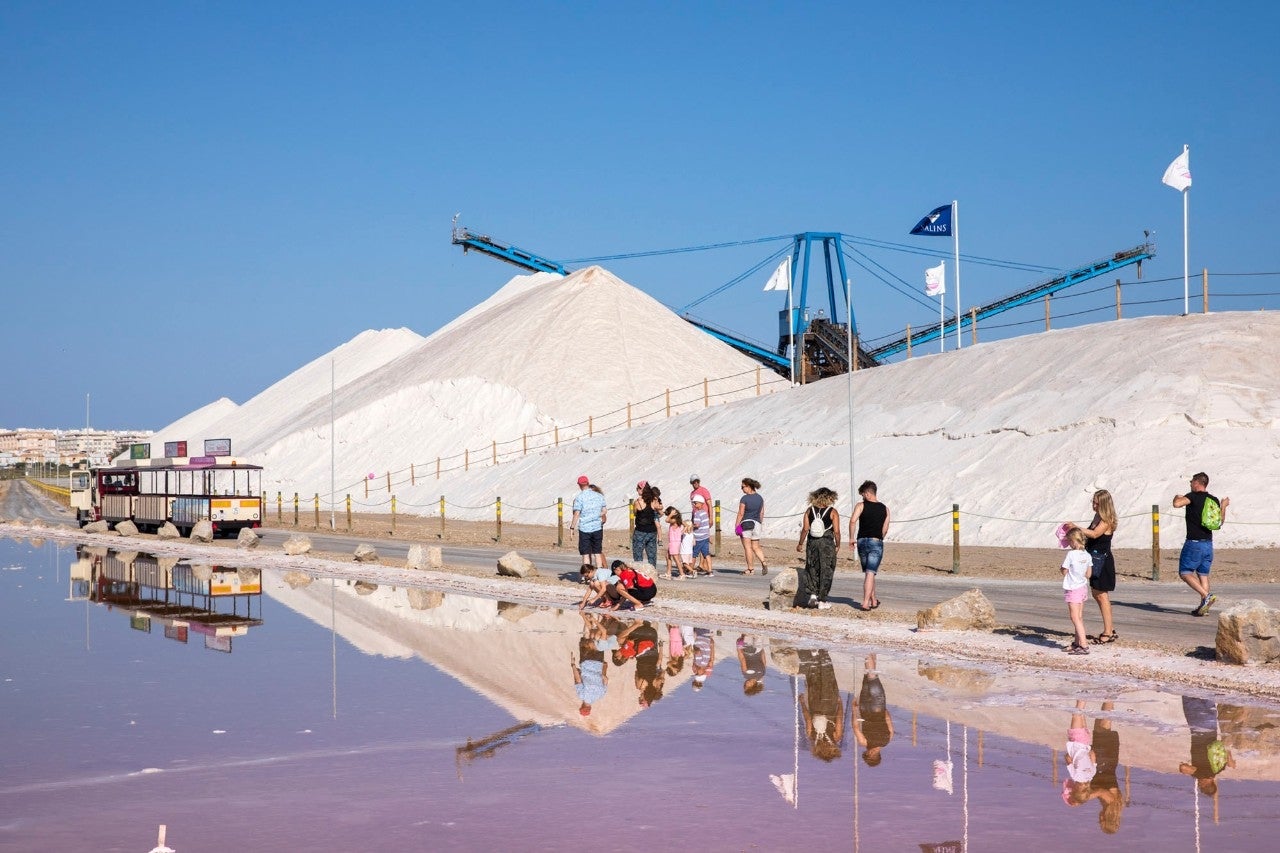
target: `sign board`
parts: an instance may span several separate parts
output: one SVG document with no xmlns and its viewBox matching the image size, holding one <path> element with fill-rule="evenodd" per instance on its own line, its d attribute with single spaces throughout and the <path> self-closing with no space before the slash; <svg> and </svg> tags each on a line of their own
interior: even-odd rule
<svg viewBox="0 0 1280 853">
<path fill-rule="evenodd" d="M 231 441 L 228 437 L 224 439 L 208 439 L 204 441 L 204 456 L 223 457 L 231 456 Z"/>
<path fill-rule="evenodd" d="M 144 444 L 130 444 L 130 454 L 129 458 L 132 460 L 143 460 L 150 459 L 150 443 Z"/>
<path fill-rule="evenodd" d="M 176 441 L 174 442 L 164 442 L 164 456 L 168 458 L 187 457 L 187 441 Z"/>
</svg>

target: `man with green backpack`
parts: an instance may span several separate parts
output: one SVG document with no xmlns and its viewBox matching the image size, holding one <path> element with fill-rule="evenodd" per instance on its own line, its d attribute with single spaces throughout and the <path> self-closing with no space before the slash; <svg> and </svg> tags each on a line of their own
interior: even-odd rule
<svg viewBox="0 0 1280 853">
<path fill-rule="evenodd" d="M 1183 495 L 1176 495 L 1172 501 L 1175 508 L 1186 508 L 1186 538 L 1179 559 L 1179 577 L 1201 597 L 1200 604 L 1191 613 L 1195 616 L 1204 616 L 1217 599 L 1210 591 L 1210 571 L 1213 560 L 1213 531 L 1220 529 L 1225 520 L 1226 510 L 1230 502 L 1229 498 L 1219 499 L 1207 492 L 1209 480 L 1207 473 L 1199 472 L 1192 477 L 1190 483 L 1191 491 Z"/>
</svg>

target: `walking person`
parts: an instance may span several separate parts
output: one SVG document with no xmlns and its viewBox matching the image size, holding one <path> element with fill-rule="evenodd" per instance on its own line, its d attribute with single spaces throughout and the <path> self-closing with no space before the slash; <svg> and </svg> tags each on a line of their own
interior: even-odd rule
<svg viewBox="0 0 1280 853">
<path fill-rule="evenodd" d="M 1220 500 L 1208 492 L 1209 476 L 1200 471 L 1191 478 L 1189 492 L 1183 495 L 1176 495 L 1172 501 L 1175 508 L 1185 508 L 1186 538 L 1179 557 L 1179 577 L 1201 597 L 1200 603 L 1192 612 L 1192 616 L 1204 616 L 1217 599 L 1210 591 L 1210 572 L 1213 559 L 1213 531 L 1224 522 L 1230 499 L 1225 497 Z M 1211 499 L 1218 508 L 1217 527 L 1205 527 L 1205 506 Z"/>
<path fill-rule="evenodd" d="M 579 538 L 579 552 L 585 562 L 600 568 L 604 568 L 603 543 L 603 527 L 607 520 L 607 510 L 605 498 L 599 487 L 592 485 L 588 477 L 584 475 L 578 478 L 577 483 L 580 490 L 572 503 L 573 511 L 570 529 L 571 533 L 576 530 Z"/>
<path fill-rule="evenodd" d="M 876 483 L 866 479 L 857 490 L 862 499 L 854 507 L 849 524 L 849 536 L 855 540 L 858 557 L 864 576 L 862 610 L 870 610 L 880 607 L 880 602 L 875 593 L 875 583 L 883 555 L 884 540 L 889 530 L 890 514 L 887 506 L 878 500 Z"/>
<path fill-rule="evenodd" d="M 760 563 L 762 575 L 768 575 L 768 567 L 766 563 L 762 546 L 762 525 L 764 506 L 764 499 L 758 492 L 761 484 L 750 477 L 742 479 L 741 484 L 743 495 L 740 499 L 735 525 L 735 531 L 739 536 L 743 546 L 746 564 L 745 574 L 750 575 L 754 573 L 753 556 Z"/>
<path fill-rule="evenodd" d="M 1116 570 L 1114 557 L 1111 550 L 1113 537 L 1118 527 L 1118 520 L 1113 499 L 1109 491 L 1103 489 L 1095 491 L 1092 498 L 1093 519 L 1087 528 L 1080 528 L 1072 522 L 1065 522 L 1066 530 L 1080 529 L 1086 539 L 1086 550 L 1092 561 L 1092 572 L 1089 579 L 1090 591 L 1099 608 L 1103 624 L 1102 630 L 1095 642 L 1099 644 L 1113 643 L 1119 638 L 1114 628 L 1111 604 L 1109 594 L 1116 588 Z"/>
<path fill-rule="evenodd" d="M 854 704 L 854 733 L 858 745 L 864 748 L 863 759 L 869 767 L 879 766 L 883 758 L 882 749 L 891 742 L 894 732 L 892 720 L 889 714 L 884 689 L 879 677 L 876 654 L 872 653 L 864 657 L 864 673 L 859 695 Z"/>
<path fill-rule="evenodd" d="M 695 570 L 699 573 L 704 573 L 708 576 L 714 576 L 710 545 L 712 533 L 712 528 L 710 516 L 710 509 L 700 494 L 695 494 L 692 499 L 694 508 L 691 518 L 693 526 L 694 543 L 693 552 L 693 559 Z"/>
<path fill-rule="evenodd" d="M 808 495 L 809 506 L 804 514 L 800 536 L 796 551 L 805 553 L 805 564 L 799 579 L 796 606 L 814 609 L 830 609 L 831 604 L 826 600 L 831 588 L 840 541 L 840 523 L 838 511 L 834 505 L 838 497 L 837 493 L 826 487 L 820 487 Z"/>
<path fill-rule="evenodd" d="M 1089 652 L 1083 620 L 1083 606 L 1089 586 L 1089 577 L 1092 571 L 1092 560 L 1085 550 L 1086 538 L 1082 529 L 1074 527 L 1066 535 L 1071 548 L 1067 553 L 1061 566 L 1063 578 L 1062 586 L 1074 632 L 1073 642 L 1066 652 L 1075 655 L 1087 655 Z"/>
<path fill-rule="evenodd" d="M 647 481 L 642 480 L 637 485 L 637 497 L 633 500 L 634 527 L 632 537 L 632 559 L 636 562 L 646 559 L 656 571 L 656 564 L 658 529 L 657 523 L 662 511 L 661 501 Z"/>
<path fill-rule="evenodd" d="M 708 489 L 702 486 L 699 478 L 696 474 L 690 476 L 691 493 L 690 494 L 691 514 L 697 508 L 694 504 L 694 499 L 698 496 L 702 497 L 706 507 L 709 512 L 713 506 L 711 495 Z"/>
</svg>

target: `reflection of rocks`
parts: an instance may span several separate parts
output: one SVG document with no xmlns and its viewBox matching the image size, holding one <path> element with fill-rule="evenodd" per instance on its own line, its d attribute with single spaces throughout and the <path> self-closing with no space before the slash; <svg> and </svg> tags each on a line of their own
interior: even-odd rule
<svg viewBox="0 0 1280 853">
<path fill-rule="evenodd" d="M 311 550 L 312 544 L 309 538 L 300 534 L 293 534 L 287 538 L 283 544 L 283 550 L 286 555 L 294 556 L 306 554 Z"/>
<path fill-rule="evenodd" d="M 282 580 L 293 589 L 308 586 L 314 581 L 313 577 L 305 573 L 296 570 L 292 570 L 282 575 Z"/>
<path fill-rule="evenodd" d="M 410 588 L 407 592 L 408 600 L 411 608 L 418 611 L 434 609 L 440 607 L 444 600 L 444 595 L 441 591 Z"/>
<path fill-rule="evenodd" d="M 27 526 L 37 528 L 42 528 L 48 526 L 46 522 L 39 518 L 34 518 L 27 521 Z"/>
<path fill-rule="evenodd" d="M 539 576 L 536 567 L 531 561 L 521 556 L 516 551 L 511 551 L 499 558 L 497 565 L 497 573 L 502 576 L 506 576 L 522 578 Z"/>
<path fill-rule="evenodd" d="M 1218 703 L 1218 716 L 1222 739 L 1228 748 L 1241 753 L 1253 752 L 1265 755 L 1275 755 L 1280 753 L 1280 713 L 1273 709 L 1262 707 L 1245 707 Z"/>
<path fill-rule="evenodd" d="M 797 570 L 793 568 L 780 571 L 769 583 L 770 592 L 768 602 L 768 609 L 772 611 L 782 611 L 791 608 L 795 602 L 795 597 L 798 587 L 798 577 Z"/>
<path fill-rule="evenodd" d="M 986 693 L 994 682 L 994 677 L 988 673 L 973 668 L 927 663 L 921 660 L 918 664 L 918 674 L 942 686 L 970 692 Z"/>
<path fill-rule="evenodd" d="M 261 580 L 261 572 L 258 568 L 240 567 L 236 569 L 239 582 L 243 585 L 249 585 L 260 584 Z"/>
<path fill-rule="evenodd" d="M 354 583 L 354 588 L 357 594 L 364 596 L 370 595 L 378 589 L 378 584 L 361 580 Z"/>
<path fill-rule="evenodd" d="M 116 523 L 116 531 L 123 536 L 135 536 L 139 533 L 137 526 L 130 520 L 127 519 Z"/>
<path fill-rule="evenodd" d="M 995 611 L 989 600 L 977 589 L 971 589 L 961 595 L 943 602 L 931 608 L 917 612 L 918 629 L 989 630 L 995 627 Z"/>
<path fill-rule="evenodd" d="M 84 553 L 90 557 L 105 558 L 110 551 L 108 547 L 100 545 L 88 545 L 84 547 Z"/>
<path fill-rule="evenodd" d="M 166 522 L 156 531 L 157 538 L 164 540 L 173 540 L 180 539 L 181 535 L 177 528 L 170 522 Z"/>
<path fill-rule="evenodd" d="M 375 563 L 379 562 L 379 556 L 377 550 L 369 544 L 361 543 L 355 548 L 354 555 L 354 561 L 361 563 Z"/>
<path fill-rule="evenodd" d="M 213 572 L 212 566 L 201 564 L 191 565 L 191 570 L 193 577 L 202 582 L 207 582 L 211 581 Z"/>
<path fill-rule="evenodd" d="M 1270 663 L 1280 658 L 1280 611 L 1270 607 L 1257 599 L 1244 599 L 1219 614 L 1216 642 L 1217 659 L 1222 662 L 1240 664 Z"/>
<path fill-rule="evenodd" d="M 170 556 L 161 556 L 156 558 L 157 565 L 159 569 L 165 572 L 171 572 L 178 564 L 180 560 L 178 557 Z"/>
<path fill-rule="evenodd" d="M 42 548 L 45 544 L 45 540 L 42 538 L 29 538 L 28 541 L 29 545 L 34 548 Z"/>
<path fill-rule="evenodd" d="M 139 552 L 135 551 L 116 551 L 115 556 L 117 561 L 125 565 L 131 565 L 135 562 L 139 555 Z"/>
<path fill-rule="evenodd" d="M 211 522 L 207 520 L 200 520 L 191 529 L 189 538 L 191 542 L 208 543 L 212 543 L 214 536 L 214 532 Z"/>
<path fill-rule="evenodd" d="M 498 614 L 505 619 L 511 622 L 518 622 L 528 616 L 537 612 L 538 608 L 513 602 L 499 601 L 497 605 Z"/>
<path fill-rule="evenodd" d="M 237 539 L 237 547 L 240 549 L 253 549 L 257 548 L 262 538 L 250 528 L 245 527 L 240 529 Z"/>
<path fill-rule="evenodd" d="M 769 664 L 780 672 L 787 675 L 798 675 L 800 671 L 798 653 L 797 649 L 787 641 L 769 637 Z"/>
</svg>

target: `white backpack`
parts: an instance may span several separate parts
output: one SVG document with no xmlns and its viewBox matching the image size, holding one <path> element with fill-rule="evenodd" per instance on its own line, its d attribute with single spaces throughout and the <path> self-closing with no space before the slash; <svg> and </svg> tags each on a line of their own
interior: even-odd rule
<svg viewBox="0 0 1280 853">
<path fill-rule="evenodd" d="M 809 537 L 816 538 L 820 538 L 826 535 L 826 526 L 823 521 L 821 516 L 821 512 L 815 508 L 811 508 L 812 515 L 810 520 L 809 533 Z"/>
</svg>

